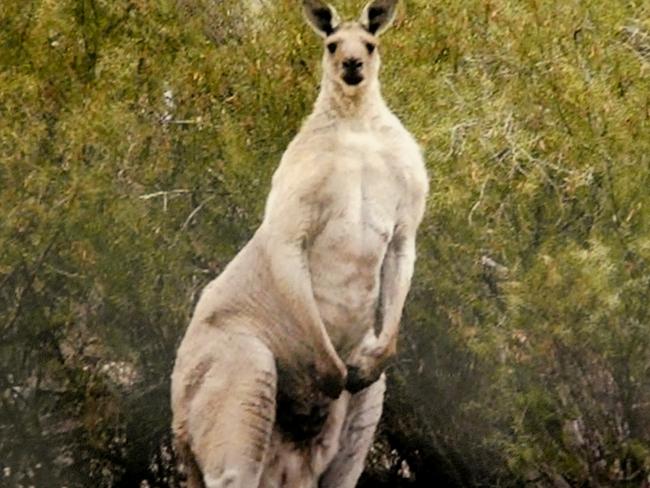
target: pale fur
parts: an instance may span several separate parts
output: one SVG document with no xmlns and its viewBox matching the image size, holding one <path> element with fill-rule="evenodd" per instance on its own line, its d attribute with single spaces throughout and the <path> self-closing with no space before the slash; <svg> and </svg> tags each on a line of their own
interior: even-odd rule
<svg viewBox="0 0 650 488">
<path fill-rule="evenodd" d="M 368 53 L 367 43 L 377 43 L 377 38 L 365 30 L 360 22 L 346 22 L 329 34 L 321 32 L 326 42 L 338 42 L 336 53 L 324 50 L 322 87 L 313 111 L 286 150 L 275 173 L 262 224 L 253 237 L 217 278 L 204 289 L 177 355 L 172 380 L 173 428 L 178 454 L 188 473 L 188 487 L 279 488 L 353 488 L 359 477 L 381 413 L 384 390 L 383 368 L 395 350 L 401 312 L 410 284 L 415 256 L 415 234 L 422 217 L 429 184 L 418 144 L 382 100 L 378 82 L 379 52 Z M 300 442 L 290 439 L 276 417 L 276 399 L 289 398 L 291 414 L 299 415 L 321 405 L 328 414 L 320 433 Z M 351 56 L 363 60 L 363 82 L 350 87 L 341 79 L 341 62 Z M 305 0 L 308 20 L 315 9 L 324 7 L 319 0 Z M 386 18 L 393 16 L 395 1 L 377 0 L 373 4 L 390 5 Z M 339 19 L 332 8 L 332 20 Z"/>
</svg>

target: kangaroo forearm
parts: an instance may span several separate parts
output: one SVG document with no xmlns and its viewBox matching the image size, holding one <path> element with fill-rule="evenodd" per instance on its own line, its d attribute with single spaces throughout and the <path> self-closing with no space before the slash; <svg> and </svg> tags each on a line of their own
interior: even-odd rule
<svg viewBox="0 0 650 488">
<path fill-rule="evenodd" d="M 282 306 L 294 325 L 300 328 L 305 337 L 311 338 L 305 345 L 317 355 L 324 354 L 336 354 L 320 315 L 314 296 L 308 267 L 304 256 L 298 252 L 289 251 L 282 254 L 278 253 L 272 260 L 271 267 L 275 285 Z"/>
<path fill-rule="evenodd" d="M 390 252 L 383 271 L 382 292 L 382 324 L 379 338 L 381 343 L 389 344 L 396 341 L 399 330 L 400 321 L 404 304 L 409 290 L 414 266 L 414 257 L 409 253 L 404 253 Z"/>
</svg>

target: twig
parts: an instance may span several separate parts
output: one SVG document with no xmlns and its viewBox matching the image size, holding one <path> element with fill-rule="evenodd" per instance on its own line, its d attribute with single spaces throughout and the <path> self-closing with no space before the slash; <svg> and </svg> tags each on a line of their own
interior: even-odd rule
<svg viewBox="0 0 650 488">
<path fill-rule="evenodd" d="M 168 123 L 178 125 L 195 125 L 200 123 L 200 121 L 198 120 L 189 119 L 187 120 L 171 120 L 166 123 Z"/>
<path fill-rule="evenodd" d="M 486 187 L 490 179 L 491 178 L 486 178 L 481 188 L 479 197 L 475 204 L 472 207 L 468 215 L 468 225 L 471 226 L 473 225 L 473 215 L 480 205 L 484 197 Z"/>
<path fill-rule="evenodd" d="M 190 190 L 184 189 L 174 189 L 176 190 L 160 191 L 149 194 L 140 196 L 139 199 L 143 200 L 147 200 L 158 197 L 163 197 L 163 211 L 166 212 L 168 207 L 168 200 L 170 196 L 190 193 Z"/>
<path fill-rule="evenodd" d="M 190 193 L 190 190 L 186 189 L 173 189 L 175 190 L 160 191 L 140 196 L 139 199 L 143 200 L 147 200 L 158 197 L 166 197 L 170 195 L 177 194 L 183 194 Z"/>
<path fill-rule="evenodd" d="M 191 212 L 183 224 L 181 228 L 182 231 L 186 230 L 186 229 L 190 222 L 193 218 L 207 203 L 215 198 L 215 196 L 213 195 L 202 202 Z"/>
<path fill-rule="evenodd" d="M 85 276 L 79 273 L 75 273 L 66 271 L 58 268 L 46 263 L 44 267 L 57 274 L 64 276 L 68 278 L 85 278 Z"/>
</svg>

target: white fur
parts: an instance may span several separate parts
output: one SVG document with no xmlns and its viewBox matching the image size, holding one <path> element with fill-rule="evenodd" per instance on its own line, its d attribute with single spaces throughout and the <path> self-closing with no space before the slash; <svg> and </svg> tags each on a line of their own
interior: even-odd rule
<svg viewBox="0 0 650 488">
<path fill-rule="evenodd" d="M 338 43 L 335 54 L 324 49 L 322 87 L 313 111 L 286 150 L 275 173 L 262 224 L 253 237 L 218 278 L 205 288 L 178 352 L 172 380 L 173 427 L 179 452 L 190 467 L 188 487 L 198 486 L 201 476 L 208 488 L 223 486 L 238 488 L 313 488 L 320 482 L 320 488 L 352 488 L 357 482 L 380 415 L 384 391 L 383 368 L 395 351 L 401 313 L 411 279 L 415 257 L 415 234 L 422 217 L 429 183 L 417 143 L 383 101 L 378 85 L 379 52 L 370 53 L 366 44 L 379 41 L 356 22 L 346 22 L 324 40 Z M 313 405 L 326 405 L 329 414 L 320 434 L 299 445 L 289 439 L 275 419 L 277 392 L 290 399 L 295 412 L 308 411 Z M 363 82 L 351 87 L 342 78 L 341 62 L 352 55 L 362 60 Z M 347 376 L 348 390 L 376 382 L 358 393 L 341 392 Z M 320 6 L 319 0 L 309 0 L 310 8 Z M 377 326 L 381 332 L 376 337 L 372 327 Z"/>
</svg>

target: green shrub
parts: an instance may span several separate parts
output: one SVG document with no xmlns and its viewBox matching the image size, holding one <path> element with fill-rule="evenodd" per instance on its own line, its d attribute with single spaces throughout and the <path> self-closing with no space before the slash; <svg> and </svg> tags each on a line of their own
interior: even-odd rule
<svg viewBox="0 0 650 488">
<path fill-rule="evenodd" d="M 644 2 L 463 0 L 446 5 L 414 0 L 404 2 L 395 28 L 382 38 L 384 96 L 420 142 L 427 157 L 432 189 L 420 237 L 416 275 L 404 318 L 400 357 L 392 369 L 384 419 L 364 485 L 511 486 L 639 486 L 650 474 L 650 111 L 650 10 Z M 224 267 L 258 225 L 272 172 L 318 92 L 320 44 L 300 17 L 299 2 L 280 0 L 257 5 L 231 0 L 62 0 L 57 2 L 5 0 L 0 6 L 0 466 L 8 486 L 137 486 L 142 479 L 159 486 L 175 485 L 168 444 L 168 380 L 176 348 L 200 289 Z M 338 9 L 349 16 L 359 11 L 363 2 L 338 2 Z"/>
</svg>

